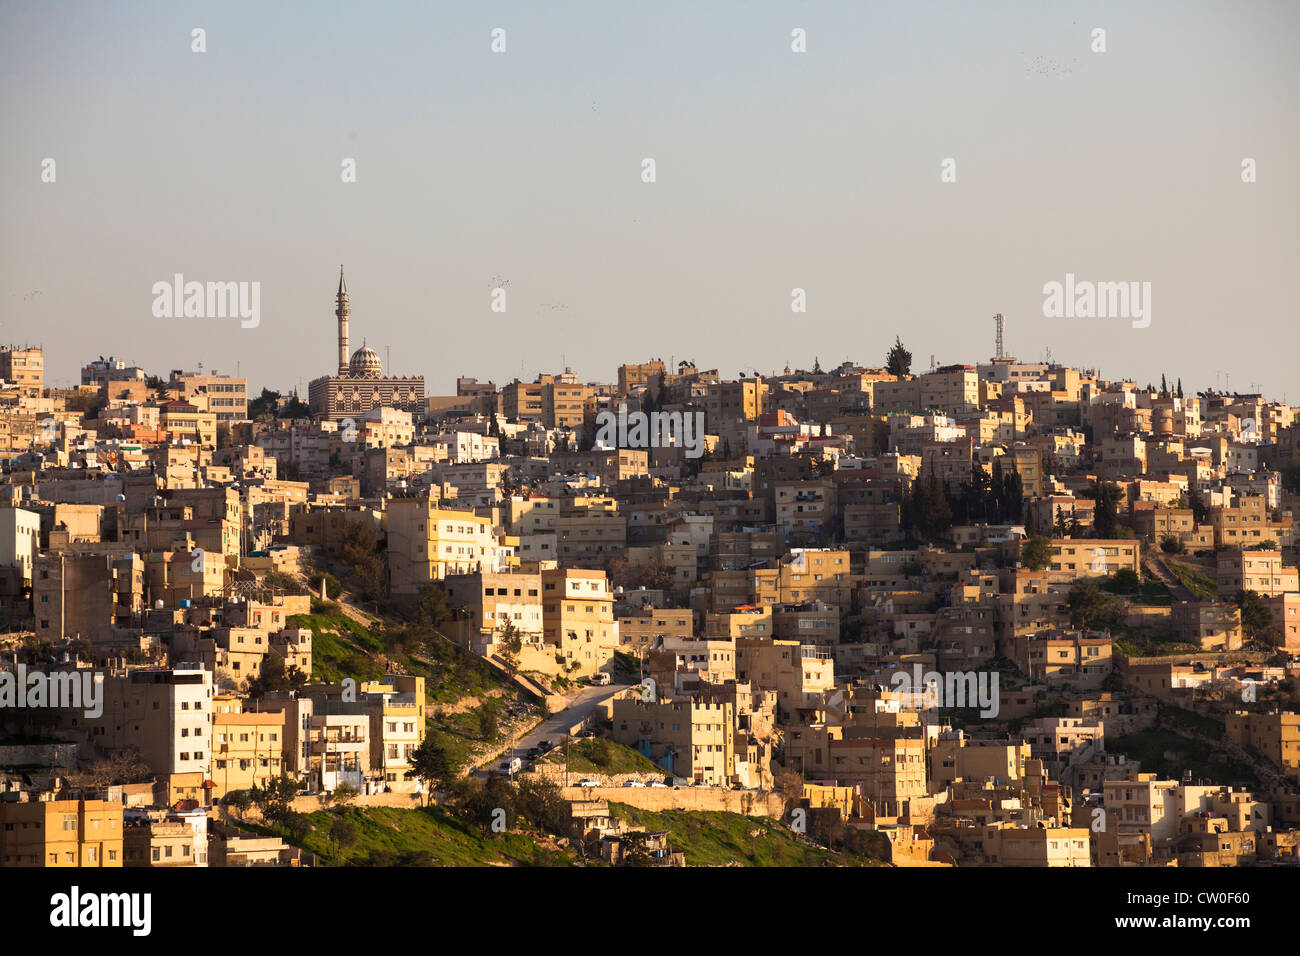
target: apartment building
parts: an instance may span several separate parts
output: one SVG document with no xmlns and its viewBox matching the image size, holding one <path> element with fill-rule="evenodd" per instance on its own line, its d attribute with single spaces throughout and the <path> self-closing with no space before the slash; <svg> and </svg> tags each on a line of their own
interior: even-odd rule
<svg viewBox="0 0 1300 956">
<path fill-rule="evenodd" d="M 694 637 L 693 612 L 685 609 L 663 609 L 646 606 L 629 614 L 616 615 L 621 648 L 643 655 L 661 641 L 669 639 L 689 639 Z"/>
<path fill-rule="evenodd" d="M 199 405 L 206 411 L 213 414 L 218 424 L 244 421 L 248 421 L 247 379 L 240 377 L 224 376 L 214 369 L 207 373 L 172 370 L 167 388 L 178 392 L 181 400 Z"/>
<path fill-rule="evenodd" d="M 525 641 L 540 641 L 544 630 L 541 593 L 541 577 L 540 573 L 510 572 L 479 572 L 469 574 L 449 575 L 444 579 L 450 603 L 460 610 L 444 628 L 466 646 L 483 652 L 498 639 L 507 622 L 512 624 Z"/>
<path fill-rule="evenodd" d="M 607 668 L 619 646 L 618 624 L 613 613 L 614 596 L 605 572 L 594 570 L 566 568 L 544 570 L 541 574 L 544 642 L 553 646 L 576 675 L 590 675 Z"/>
<path fill-rule="evenodd" d="M 32 602 L 36 634 L 40 639 L 53 642 L 72 637 L 80 637 L 91 640 L 132 624 L 144 608 L 145 566 L 139 555 L 114 553 L 100 554 L 53 553 L 37 556 L 34 561 Z"/>
<path fill-rule="evenodd" d="M 1135 539 L 1106 539 L 1067 538 L 1052 540 L 1052 561 L 1049 569 L 1057 579 L 1070 580 L 1081 577 L 1113 575 L 1117 571 L 1125 567 L 1138 573 L 1140 566 L 1140 543 Z"/>
<path fill-rule="evenodd" d="M 389 674 L 377 681 L 361 683 L 360 696 L 369 710 L 370 774 L 378 791 L 398 793 L 420 793 L 420 781 L 408 775 L 411 770 L 411 756 L 420 746 L 426 732 L 426 705 L 425 678 L 418 676 Z"/>
<path fill-rule="evenodd" d="M 92 740 L 101 751 L 135 750 L 158 778 L 158 789 L 167 795 L 168 804 L 187 798 L 206 806 L 210 801 L 204 782 L 210 778 L 212 756 L 213 678 L 210 671 L 190 664 L 178 664 L 172 667 L 141 667 L 123 674 L 103 678 L 103 715 L 96 720 L 86 720 Z"/>
<path fill-rule="evenodd" d="M 39 395 L 44 387 L 44 362 L 43 347 L 24 346 L 20 347 L 7 345 L 0 348 L 0 380 L 17 385 L 22 392 Z"/>
<path fill-rule="evenodd" d="M 1090 841 L 1091 831 L 1087 828 L 1070 828 L 1004 824 L 984 828 L 983 856 L 989 865 L 1007 867 L 1091 867 Z"/>
<path fill-rule="evenodd" d="M 40 549 L 41 518 L 38 513 L 16 507 L 0 507 L 0 567 L 13 568 L 24 583 L 31 583 L 35 561 Z M 56 505 L 56 518 L 58 510 Z"/>
<path fill-rule="evenodd" d="M 388 501 L 386 513 L 390 589 L 394 596 L 413 596 L 423 584 L 442 580 L 449 574 L 463 574 L 484 570 L 492 572 L 504 571 L 508 552 L 499 545 L 490 519 L 471 512 L 439 508 L 437 502 L 427 498 L 392 498 Z"/>
<path fill-rule="evenodd" d="M 17 792 L 0 801 L 0 867 L 98 868 L 123 866 L 123 804 L 119 801 L 104 800 L 58 799 L 49 793 L 35 795 L 27 792 Z"/>
<path fill-rule="evenodd" d="M 217 701 L 212 718 L 212 760 L 211 779 L 214 785 L 212 796 L 214 800 L 222 799 L 228 793 L 265 785 L 268 781 L 279 777 L 285 770 L 285 714 L 281 712 L 242 711 L 237 698 L 224 698 Z"/>
<path fill-rule="evenodd" d="M 616 699 L 613 704 L 613 736 L 616 741 L 636 749 L 664 768 L 666 773 L 685 778 L 704 786 L 728 787 L 736 780 L 735 710 L 733 703 L 691 699 L 646 701 L 638 699 Z"/>
<path fill-rule="evenodd" d="M 1217 552 L 1216 581 L 1220 597 L 1226 600 L 1232 600 L 1238 590 L 1254 591 L 1262 596 L 1271 597 L 1290 592 L 1300 591 L 1300 574 L 1295 567 L 1289 567 L 1284 564 L 1282 552 L 1278 550 L 1244 550 L 1239 548 Z"/>
<path fill-rule="evenodd" d="M 1300 714 L 1288 713 L 1255 713 L 1237 712 L 1226 717 L 1226 731 L 1229 737 L 1243 747 L 1251 747 L 1289 775 L 1293 775 L 1300 770 Z"/>
<path fill-rule="evenodd" d="M 1171 608 L 1171 623 L 1179 640 L 1196 644 L 1203 650 L 1237 650 L 1243 646 L 1243 635 L 1239 608 L 1232 604 L 1213 601 L 1179 602 L 1173 604 Z"/>
</svg>

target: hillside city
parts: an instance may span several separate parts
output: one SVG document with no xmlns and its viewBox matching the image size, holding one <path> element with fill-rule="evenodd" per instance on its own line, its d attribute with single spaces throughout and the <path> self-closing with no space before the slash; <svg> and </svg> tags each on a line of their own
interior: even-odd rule
<svg viewBox="0 0 1300 956">
<path fill-rule="evenodd" d="M 45 346 L 0 347 L 0 867 L 275 867 L 404 865 L 1248 867 L 1300 865 L 1300 604 L 1295 516 L 1300 508 L 1300 414 L 1265 395 L 1185 388 L 1175 368 L 1155 382 L 1102 379 L 1096 371 L 1006 355 L 1001 314 L 989 328 L 993 357 L 975 364 L 914 364 L 906 329 L 882 331 L 875 364 L 729 374 L 684 360 L 628 356 L 609 381 L 587 381 L 570 369 L 501 384 L 460 376 L 452 393 L 427 394 L 422 376 L 393 376 L 376 350 L 355 344 L 347 283 L 340 272 L 331 322 L 323 309 L 316 331 L 338 345 L 304 395 L 254 389 L 228 370 L 145 369 L 113 356 L 83 356 L 79 386 L 47 386 Z"/>
</svg>

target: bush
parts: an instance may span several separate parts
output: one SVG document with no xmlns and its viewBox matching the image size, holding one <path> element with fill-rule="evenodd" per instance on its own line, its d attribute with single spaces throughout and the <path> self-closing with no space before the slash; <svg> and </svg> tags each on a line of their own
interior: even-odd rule
<svg viewBox="0 0 1300 956">
<path fill-rule="evenodd" d="M 1171 534 L 1163 537 L 1160 545 L 1163 552 L 1167 554 L 1181 554 L 1185 552 L 1185 546 L 1181 538 Z"/>
<path fill-rule="evenodd" d="M 321 571 L 310 576 L 309 581 L 311 590 L 315 596 L 320 596 L 322 581 L 326 587 L 326 600 L 338 597 L 342 591 L 342 586 L 338 578 L 329 572 Z"/>
</svg>

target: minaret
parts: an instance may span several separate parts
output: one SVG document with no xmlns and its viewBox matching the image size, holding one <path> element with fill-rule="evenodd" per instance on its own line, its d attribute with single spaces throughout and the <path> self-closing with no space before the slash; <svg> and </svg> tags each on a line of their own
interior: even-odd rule
<svg viewBox="0 0 1300 956">
<path fill-rule="evenodd" d="M 336 297 L 337 301 L 336 314 L 338 325 L 338 376 L 343 377 L 349 374 L 348 353 L 348 323 L 350 312 L 348 295 L 343 276 L 343 266 L 340 265 L 340 280 Z"/>
</svg>

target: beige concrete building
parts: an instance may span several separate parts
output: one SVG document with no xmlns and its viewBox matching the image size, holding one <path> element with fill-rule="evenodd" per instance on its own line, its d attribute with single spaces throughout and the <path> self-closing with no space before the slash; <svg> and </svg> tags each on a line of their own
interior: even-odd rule
<svg viewBox="0 0 1300 956">
<path fill-rule="evenodd" d="M 423 584 L 444 579 L 448 575 L 485 571 L 496 573 L 506 569 L 507 553 L 498 543 L 491 520 L 468 511 L 443 509 L 433 499 L 411 497 L 388 500 L 386 513 L 390 590 L 396 596 L 412 596 Z"/>
<path fill-rule="evenodd" d="M 604 571 L 567 568 L 546 570 L 541 573 L 544 640 L 564 658 L 566 665 L 579 675 L 590 675 L 607 668 L 619 646 L 618 624 L 613 615 L 613 594 Z"/>
<path fill-rule="evenodd" d="M 120 801 L 33 799 L 31 794 L 23 792 L 17 801 L 0 801 L 0 867 L 35 867 L 88 868 L 119 867 L 124 864 L 123 845 L 123 805 Z"/>
<path fill-rule="evenodd" d="M 617 699 L 613 705 L 614 738 L 617 742 L 633 747 L 664 767 L 665 772 L 707 786 L 729 786 L 735 781 L 736 765 L 735 714 L 732 703 L 715 703 L 690 699 L 680 701 Z"/>
</svg>

